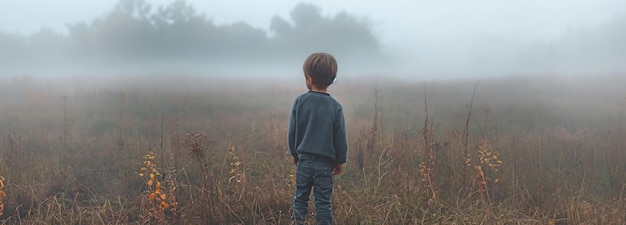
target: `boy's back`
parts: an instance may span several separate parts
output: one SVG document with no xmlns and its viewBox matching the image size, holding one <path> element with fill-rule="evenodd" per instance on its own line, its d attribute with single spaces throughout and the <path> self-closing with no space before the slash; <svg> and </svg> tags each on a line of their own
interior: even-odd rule
<svg viewBox="0 0 626 225">
<path fill-rule="evenodd" d="M 347 155 L 347 143 L 345 131 L 345 124 L 342 106 L 333 98 L 327 93 L 309 91 L 297 97 L 293 105 L 290 122 L 290 129 L 294 129 L 289 134 L 289 147 L 291 155 L 296 157 L 300 154 L 305 153 L 327 157 L 336 163 L 345 163 Z"/>
</svg>

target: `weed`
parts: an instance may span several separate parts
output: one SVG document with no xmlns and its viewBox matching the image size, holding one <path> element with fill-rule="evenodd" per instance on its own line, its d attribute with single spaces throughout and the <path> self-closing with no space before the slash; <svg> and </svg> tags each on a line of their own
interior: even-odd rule
<svg viewBox="0 0 626 225">
<path fill-rule="evenodd" d="M 230 168 L 229 172 L 230 178 L 229 176 L 228 182 L 231 183 L 236 184 L 234 185 L 241 184 L 243 181 L 243 173 L 241 167 L 242 167 L 242 163 L 239 159 L 235 152 L 235 146 L 231 146 L 228 151 L 228 155 L 230 156 Z"/>
<path fill-rule="evenodd" d="M 3 216 L 5 207 L 4 200 L 7 196 L 6 192 L 4 191 L 5 185 L 4 183 L 5 181 L 4 177 L 0 176 L 0 217 L 2 217 Z"/>
<path fill-rule="evenodd" d="M 207 134 L 203 133 L 189 133 L 184 136 L 182 143 L 187 149 L 193 160 L 199 163 L 202 174 L 202 182 L 201 197 L 202 201 L 200 204 L 200 209 L 205 213 L 201 213 L 203 221 L 210 223 L 219 223 L 224 221 L 223 216 L 220 210 L 219 206 L 222 200 L 221 192 L 219 189 L 217 180 L 209 167 L 208 160 L 205 153 L 209 144 L 216 142 L 209 139 Z"/>
<path fill-rule="evenodd" d="M 424 142 L 422 160 L 419 165 L 419 171 L 421 176 L 420 183 L 420 189 L 422 196 L 423 201 L 427 202 L 430 207 L 433 203 L 433 201 L 437 200 L 437 192 L 435 182 L 435 171 L 436 155 L 433 146 L 434 144 L 433 139 L 433 135 L 431 130 L 433 125 L 429 126 L 428 107 L 426 95 L 424 95 L 425 115 L 424 126 L 422 129 L 422 138 Z"/>
<path fill-rule="evenodd" d="M 151 151 L 142 157 L 144 161 L 142 166 L 139 171 L 139 176 L 145 179 L 145 195 L 142 196 L 142 216 L 144 221 L 156 222 L 161 224 L 167 222 L 166 211 L 173 213 L 175 213 L 177 209 L 177 204 L 174 196 L 176 190 L 175 181 L 171 180 L 167 180 L 169 188 L 168 192 L 164 191 L 162 175 L 154 162 L 156 154 Z"/>
</svg>

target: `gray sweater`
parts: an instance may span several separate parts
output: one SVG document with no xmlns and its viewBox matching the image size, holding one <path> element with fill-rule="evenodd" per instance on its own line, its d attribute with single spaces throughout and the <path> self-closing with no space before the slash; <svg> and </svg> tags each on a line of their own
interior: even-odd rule
<svg viewBox="0 0 626 225">
<path fill-rule="evenodd" d="M 348 147 L 345 122 L 342 106 L 333 98 L 329 94 L 318 92 L 310 91 L 296 97 L 293 104 L 292 111 L 290 116 L 288 132 L 288 141 L 290 154 L 295 157 L 302 153 L 312 154 L 327 157 L 337 163 L 344 164 L 347 159 L 347 151 Z"/>
</svg>

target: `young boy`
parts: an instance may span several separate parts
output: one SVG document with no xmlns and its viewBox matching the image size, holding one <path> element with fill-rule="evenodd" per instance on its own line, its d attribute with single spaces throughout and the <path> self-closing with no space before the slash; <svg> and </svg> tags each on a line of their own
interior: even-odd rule
<svg viewBox="0 0 626 225">
<path fill-rule="evenodd" d="M 335 81 L 337 70 L 337 63 L 334 57 L 327 53 L 314 53 L 305 60 L 303 67 L 307 87 L 309 91 L 296 97 L 292 109 L 289 122 L 288 135 L 289 150 L 297 167 L 296 176 L 296 191 L 293 204 L 292 220 L 297 224 L 301 224 L 305 221 L 310 193 L 312 188 L 314 192 L 317 224 L 332 224 L 332 218 L 331 197 L 333 185 L 333 175 L 341 174 L 342 164 L 346 162 L 348 149 L 346 130 L 342 106 L 327 93 L 327 88 Z"/>
</svg>

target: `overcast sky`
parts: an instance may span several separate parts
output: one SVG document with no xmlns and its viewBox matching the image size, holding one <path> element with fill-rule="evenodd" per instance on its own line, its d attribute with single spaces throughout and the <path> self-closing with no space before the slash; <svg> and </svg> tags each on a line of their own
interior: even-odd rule
<svg viewBox="0 0 626 225">
<path fill-rule="evenodd" d="M 324 14 L 333 14 L 340 11 L 345 11 L 358 16 L 367 17 L 373 25 L 383 43 L 393 45 L 412 38 L 427 37 L 443 38 L 460 36 L 489 35 L 497 35 L 527 39 L 555 39 L 568 29 L 598 25 L 610 20 L 614 14 L 626 11 L 626 1 L 620 0 L 482 0 L 387 0 L 383 1 L 359 0 L 319 0 L 312 3 L 321 7 Z M 110 11 L 118 0 L 101 0 L 95 1 L 73 0 L 0 0 L 0 30 L 28 34 L 38 30 L 43 26 L 49 27 L 62 32 L 66 31 L 65 24 L 89 21 Z M 254 26 L 267 29 L 272 16 L 279 15 L 286 17 L 296 4 L 303 1 L 295 0 L 266 0 L 260 1 L 238 0 L 219 1 L 201 0 L 187 0 L 198 9 L 218 24 L 244 21 Z M 150 0 L 153 5 L 168 5 L 173 0 Z"/>
<path fill-rule="evenodd" d="M 323 15 L 334 15 L 339 12 L 345 11 L 358 17 L 366 18 L 371 24 L 385 51 L 392 52 L 400 59 L 415 59 L 420 57 L 410 57 L 417 49 L 428 52 L 427 57 L 421 55 L 424 66 L 433 66 L 433 70 L 440 70 L 447 62 L 467 62 L 466 57 L 474 58 L 477 53 L 482 54 L 483 45 L 491 40 L 500 40 L 500 49 L 506 48 L 507 43 L 524 43 L 557 41 L 569 31 L 584 29 L 593 29 L 608 23 L 618 14 L 626 14 L 626 1 L 622 0 L 434 0 L 386 0 L 382 1 L 360 0 L 319 0 L 312 2 L 321 8 Z M 30 34 L 37 31 L 42 27 L 47 27 L 62 33 L 67 32 L 65 25 L 81 22 L 90 22 L 112 10 L 119 0 L 100 0 L 96 1 L 74 0 L 0 0 L 0 31 Z M 262 29 L 269 30 L 271 18 L 276 15 L 289 19 L 289 12 L 302 0 L 229 0 L 225 1 L 203 0 L 186 0 L 200 12 L 218 24 L 226 24 L 242 21 Z M 149 0 L 153 6 L 167 5 L 175 0 Z M 488 60 L 490 64 L 498 61 L 496 56 L 495 60 Z M 470 62 L 462 70 L 476 63 Z M 462 55 L 471 51 L 471 55 Z"/>
</svg>

